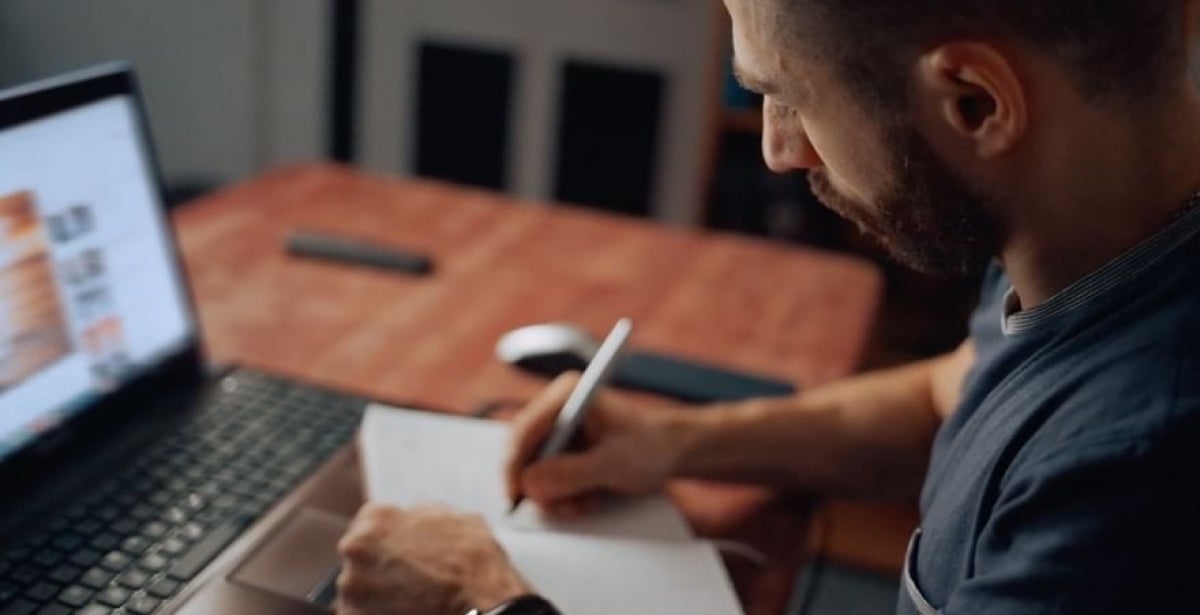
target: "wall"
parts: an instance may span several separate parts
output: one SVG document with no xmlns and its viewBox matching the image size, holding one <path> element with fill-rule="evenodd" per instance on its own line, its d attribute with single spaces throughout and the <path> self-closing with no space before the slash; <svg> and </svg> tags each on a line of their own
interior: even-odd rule
<svg viewBox="0 0 1200 615">
<path fill-rule="evenodd" d="M 325 146 L 326 0 L 0 0 L 0 85 L 6 86 L 111 59 L 127 59 L 135 61 L 147 101 L 151 122 L 168 183 L 222 183 L 242 178 L 274 164 L 320 156 Z"/>
</svg>

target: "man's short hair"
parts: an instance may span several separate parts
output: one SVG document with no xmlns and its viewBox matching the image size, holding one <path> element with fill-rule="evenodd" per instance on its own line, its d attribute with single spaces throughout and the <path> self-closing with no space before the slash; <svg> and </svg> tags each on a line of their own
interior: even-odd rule
<svg viewBox="0 0 1200 615">
<path fill-rule="evenodd" d="M 903 69 L 927 47 L 955 38 L 1020 41 L 1063 62 L 1076 86 L 1088 97 L 1116 103 L 1133 103 L 1153 97 L 1165 88 L 1180 85 L 1187 68 L 1185 0 L 767 0 L 778 4 L 778 24 L 784 35 L 815 40 L 818 54 L 831 54 L 847 74 L 849 86 L 878 106 L 891 109 L 906 98 L 907 76 Z"/>
</svg>

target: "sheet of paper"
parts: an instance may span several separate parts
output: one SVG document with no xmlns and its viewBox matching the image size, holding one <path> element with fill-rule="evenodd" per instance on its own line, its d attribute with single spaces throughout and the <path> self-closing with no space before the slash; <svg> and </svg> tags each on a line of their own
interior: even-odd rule
<svg viewBox="0 0 1200 615">
<path fill-rule="evenodd" d="M 442 504 L 458 510 L 481 515 L 495 528 L 659 540 L 689 540 L 692 535 L 686 520 L 670 501 L 662 496 L 616 502 L 604 510 L 583 520 L 567 523 L 545 521 L 534 505 L 526 504 L 512 516 L 507 515 L 509 504 L 503 482 L 502 470 L 509 438 L 509 426 L 503 423 L 373 405 L 369 407 L 364 418 L 360 445 L 368 496 L 371 500 L 403 507 L 424 504 Z"/>
<path fill-rule="evenodd" d="M 710 544 L 702 542 L 665 542 L 604 539 L 531 532 L 499 531 L 497 537 L 524 578 L 562 612 L 574 615 L 609 615 L 616 613 L 635 615 L 654 615 L 668 613 L 685 613 L 689 615 L 734 615 L 742 612 L 716 551 Z"/>
</svg>

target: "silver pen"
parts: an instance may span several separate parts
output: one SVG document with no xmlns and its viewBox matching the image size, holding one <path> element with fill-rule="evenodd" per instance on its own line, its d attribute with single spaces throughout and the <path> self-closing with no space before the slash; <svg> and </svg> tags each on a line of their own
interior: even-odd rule
<svg viewBox="0 0 1200 615">
<path fill-rule="evenodd" d="M 550 433 L 535 459 L 542 460 L 562 454 L 583 424 L 596 394 L 606 384 L 623 349 L 633 330 L 632 321 L 628 318 L 622 318 L 615 325 L 590 361 L 557 417 Z M 509 513 L 514 512 L 524 499 L 524 495 L 518 495 L 512 503 Z"/>
</svg>

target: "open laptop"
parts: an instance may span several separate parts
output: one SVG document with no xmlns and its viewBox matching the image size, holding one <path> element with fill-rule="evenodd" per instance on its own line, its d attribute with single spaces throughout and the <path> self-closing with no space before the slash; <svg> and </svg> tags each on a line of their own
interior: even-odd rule
<svg viewBox="0 0 1200 615">
<path fill-rule="evenodd" d="M 198 326 L 161 196 L 160 183 L 133 74 L 127 65 L 110 65 L 0 93 L 0 494 L 0 615 L 144 613 L 321 613 L 332 600 L 336 541 L 361 500 L 361 487 L 351 443 L 366 400 L 246 369 L 209 370 L 202 359 Z"/>
</svg>

